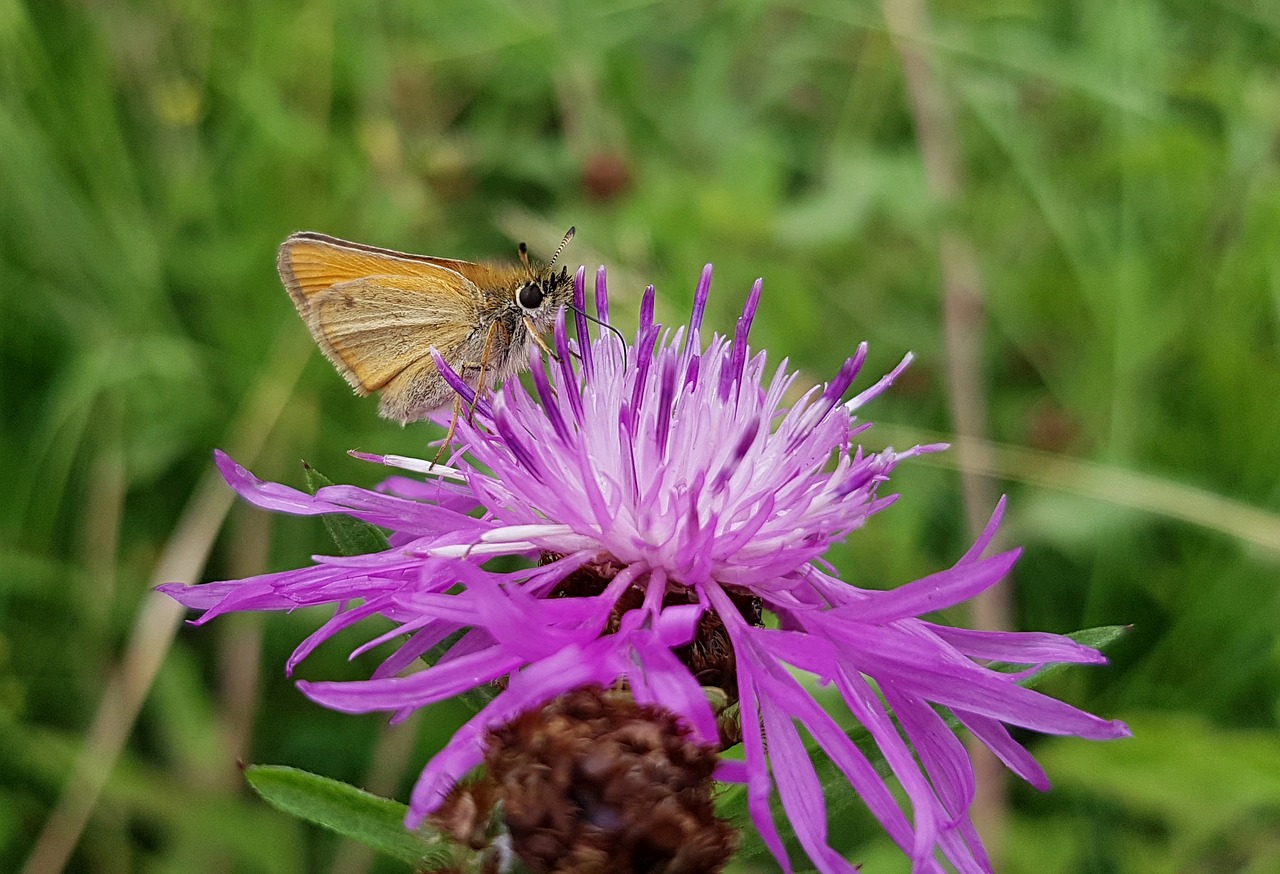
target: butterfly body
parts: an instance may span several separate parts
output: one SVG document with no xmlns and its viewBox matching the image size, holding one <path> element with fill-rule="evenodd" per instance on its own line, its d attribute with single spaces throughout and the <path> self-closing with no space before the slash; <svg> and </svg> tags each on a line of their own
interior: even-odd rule
<svg viewBox="0 0 1280 874">
<path fill-rule="evenodd" d="M 499 383 L 529 365 L 528 344 L 552 327 L 558 309 L 572 300 L 574 282 L 565 270 L 529 262 L 522 253 L 522 264 L 477 263 L 410 254 L 354 243 L 310 231 L 293 234 L 280 247 L 278 266 L 281 279 L 321 350 L 358 394 L 380 393 L 380 415 L 403 423 L 423 417 L 454 402 L 456 395 L 437 370 L 429 350 L 435 348 L 452 369 L 474 388 Z"/>
</svg>

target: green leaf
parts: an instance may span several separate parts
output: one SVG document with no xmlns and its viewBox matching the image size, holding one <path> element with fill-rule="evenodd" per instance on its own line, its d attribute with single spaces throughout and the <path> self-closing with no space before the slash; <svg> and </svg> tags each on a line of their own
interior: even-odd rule
<svg viewBox="0 0 1280 874">
<path fill-rule="evenodd" d="M 1102 626 L 1070 633 L 1066 636 L 1079 643 L 1097 649 L 1102 650 L 1121 639 L 1131 631 L 1132 625 L 1117 625 L 1115 626 Z"/>
<path fill-rule="evenodd" d="M 381 853 L 420 869 L 433 870 L 455 861 L 457 845 L 445 835 L 423 828 L 411 832 L 404 827 L 405 805 L 369 793 L 344 783 L 297 769 L 278 766 L 254 765 L 245 769 L 245 776 L 252 788 L 265 800 L 277 809 L 361 843 Z"/>
<path fill-rule="evenodd" d="M 1080 644 L 1101 650 L 1115 642 L 1129 632 L 1131 626 L 1102 626 L 1071 633 L 1064 635 Z M 1071 663 L 1056 663 L 1042 668 L 1032 675 L 1020 681 L 1020 685 L 1030 688 L 1035 688 L 1071 669 L 1079 666 Z M 987 666 L 992 670 L 1008 673 L 1017 672 L 1026 668 L 1025 664 L 994 662 Z"/>
<path fill-rule="evenodd" d="M 340 554 L 346 556 L 363 555 L 387 550 L 390 545 L 384 533 L 374 525 L 342 514 L 325 514 L 321 518 Z M 313 495 L 322 487 L 333 485 L 332 481 L 304 461 L 303 466 L 308 488 Z"/>
</svg>

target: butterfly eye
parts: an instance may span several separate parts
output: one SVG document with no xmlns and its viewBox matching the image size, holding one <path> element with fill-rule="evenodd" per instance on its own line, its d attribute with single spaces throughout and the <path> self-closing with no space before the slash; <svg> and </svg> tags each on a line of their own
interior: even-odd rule
<svg viewBox="0 0 1280 874">
<path fill-rule="evenodd" d="M 519 289 L 517 293 L 517 300 L 520 306 L 526 310 L 535 310 L 541 305 L 544 296 L 541 287 L 535 284 L 526 284 Z"/>
</svg>

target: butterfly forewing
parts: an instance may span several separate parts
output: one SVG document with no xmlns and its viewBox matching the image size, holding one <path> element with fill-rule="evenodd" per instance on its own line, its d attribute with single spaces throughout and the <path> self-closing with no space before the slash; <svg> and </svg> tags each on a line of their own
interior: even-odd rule
<svg viewBox="0 0 1280 874">
<path fill-rule="evenodd" d="M 428 358 L 432 345 L 448 360 L 455 361 L 465 340 L 472 333 L 476 318 L 474 297 L 460 294 L 434 276 L 397 276 L 383 275 L 340 283 L 312 297 L 309 325 L 315 338 L 339 367 L 355 377 L 353 384 L 367 392 L 381 390 L 392 378 L 419 359 Z M 456 286 L 461 279 L 451 272 Z M 443 274 L 450 272 L 428 267 Z"/>
<path fill-rule="evenodd" d="M 281 247 L 278 270 L 299 312 L 323 352 L 352 386 L 364 395 L 412 380 L 419 388 L 389 405 L 384 395 L 383 414 L 404 421 L 448 402 L 452 393 L 436 371 L 429 352 L 433 346 L 450 362 L 460 361 L 468 336 L 474 332 L 482 299 L 478 287 L 450 266 L 475 267 L 467 262 L 448 262 L 352 244 L 315 234 L 295 234 Z"/>
<path fill-rule="evenodd" d="M 432 268 L 448 270 L 462 276 L 465 269 L 478 266 L 469 262 L 455 261 L 418 256 L 347 242 L 315 233 L 305 232 L 292 235 L 281 246 L 278 259 L 278 269 L 288 291 L 305 319 L 307 300 L 339 283 L 381 275 L 417 276 L 433 272 Z"/>
</svg>

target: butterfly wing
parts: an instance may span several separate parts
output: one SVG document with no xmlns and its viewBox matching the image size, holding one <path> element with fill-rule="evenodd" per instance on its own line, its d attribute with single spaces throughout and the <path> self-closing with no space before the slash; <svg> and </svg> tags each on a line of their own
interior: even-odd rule
<svg viewBox="0 0 1280 874">
<path fill-rule="evenodd" d="M 481 293 L 474 283 L 437 260 L 358 245 L 310 233 L 292 235 L 281 247 L 279 265 L 280 276 L 319 347 L 349 383 L 361 394 L 382 392 L 381 414 L 405 422 L 448 403 L 454 394 L 436 371 L 428 350 L 434 345 L 450 363 L 464 360 L 477 332 Z"/>
<path fill-rule="evenodd" d="M 479 266 L 471 262 L 442 259 L 400 252 L 347 241 L 314 232 L 300 232 L 290 236 L 281 246 L 278 259 L 278 269 L 284 283 L 300 312 L 305 317 L 306 300 L 338 283 L 376 275 L 418 275 L 426 264 L 465 276 Z"/>
</svg>

